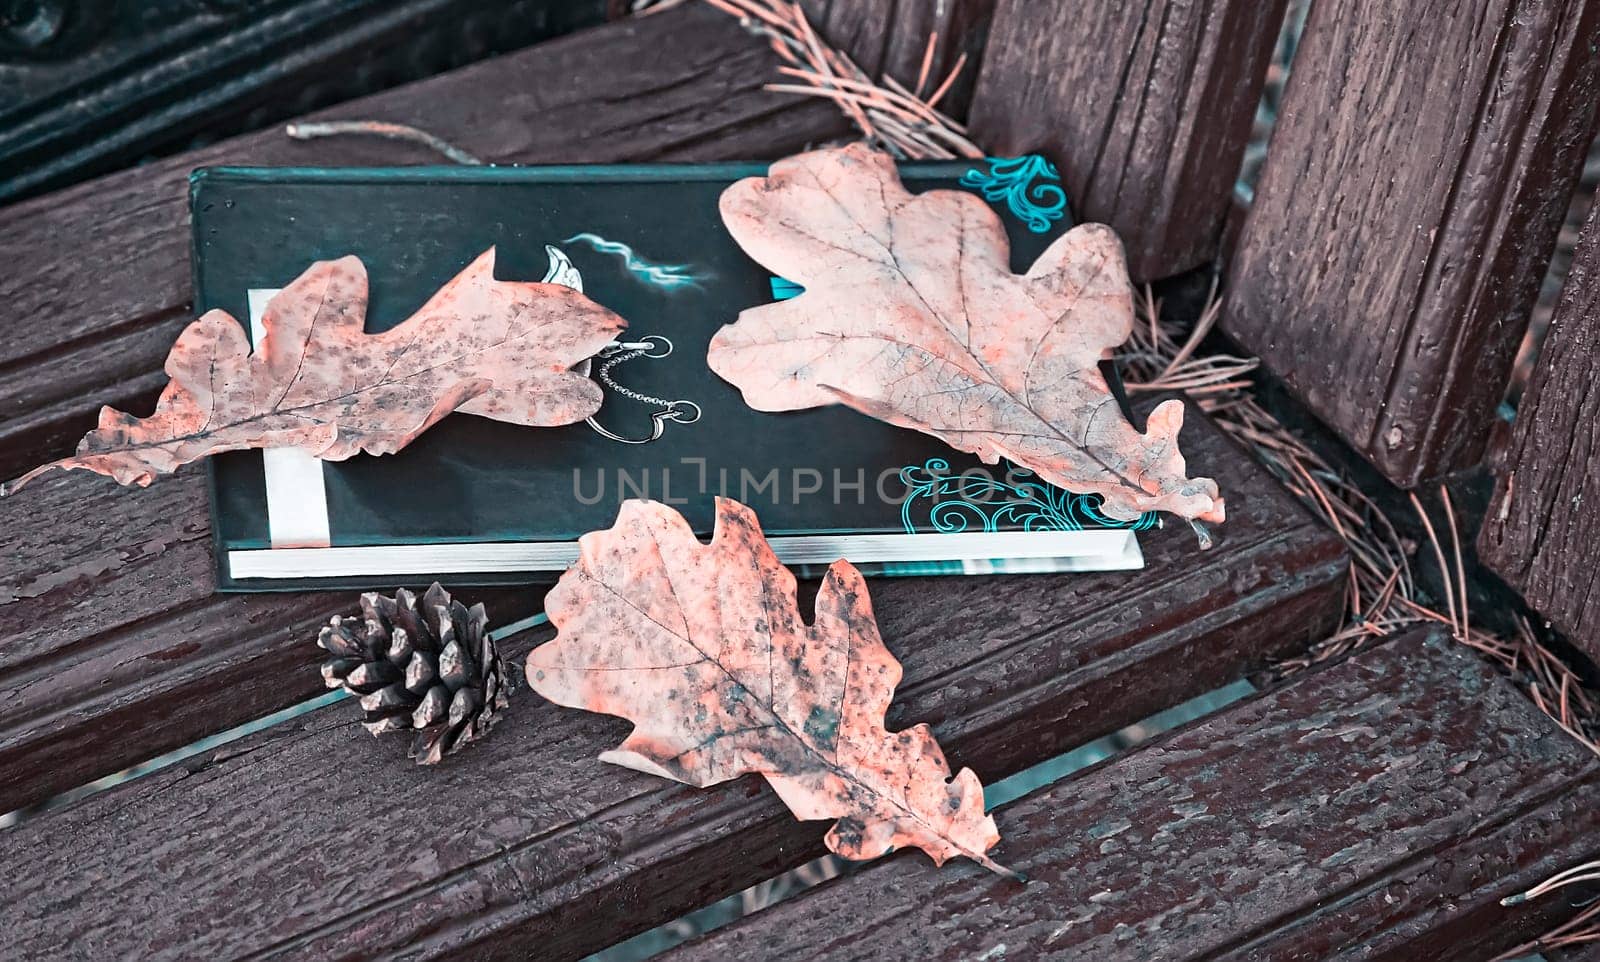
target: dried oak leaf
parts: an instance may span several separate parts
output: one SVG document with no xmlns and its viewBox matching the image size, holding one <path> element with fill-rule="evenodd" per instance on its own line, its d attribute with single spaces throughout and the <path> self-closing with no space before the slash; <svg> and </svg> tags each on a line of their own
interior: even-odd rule
<svg viewBox="0 0 1600 962">
<path fill-rule="evenodd" d="M 315 263 L 271 300 L 262 318 L 263 338 L 254 354 L 240 324 L 225 311 L 211 310 L 184 329 L 165 362 L 169 381 L 150 417 L 140 419 L 107 407 L 73 456 L 41 466 L 4 487 L 4 494 L 53 468 L 92 470 L 127 484 L 148 485 L 154 477 L 211 454 L 244 448 L 295 447 L 327 460 L 344 460 L 361 451 L 377 454 L 394 452 L 455 410 L 517 424 L 550 426 L 577 422 L 597 411 L 603 398 L 598 385 L 570 368 L 595 354 L 626 326 L 621 318 L 564 285 L 495 280 L 492 247 L 439 290 L 413 316 L 385 333 L 363 333 L 368 294 L 366 269 L 354 255 Z"/>
<path fill-rule="evenodd" d="M 1093 224 L 1076 227 L 1052 243 L 1024 276 L 1010 272 L 1008 239 L 996 214 L 972 193 L 938 190 L 914 196 L 903 188 L 890 157 L 858 144 L 797 155 L 774 164 L 766 177 L 742 179 L 723 192 L 721 218 L 741 248 L 765 267 L 805 288 L 794 298 L 746 310 L 711 341 L 708 363 L 759 411 L 788 411 L 842 402 L 880 420 L 929 433 L 992 464 L 1002 457 L 1067 490 L 1103 495 L 1105 514 L 1125 520 L 1156 509 L 1194 520 L 1222 521 L 1225 508 L 1212 479 L 1189 478 L 1176 441 L 1183 417 L 1182 402 L 1172 399 L 1155 408 L 1142 435 L 1123 419 L 1097 365 L 1132 333 L 1133 305 L 1121 244 L 1109 227 Z"/>
<path fill-rule="evenodd" d="M 749 507 L 719 497 L 713 540 L 703 545 L 677 511 L 655 501 L 625 501 L 613 528 L 581 536 L 579 559 L 546 598 L 546 610 L 559 635 L 529 655 L 526 676 L 537 693 L 559 704 L 624 717 L 636 725 L 625 741 L 600 759 L 702 788 L 755 771 L 765 777 L 798 819 L 838 819 L 826 838 L 829 849 L 849 859 L 870 859 L 901 845 L 921 848 L 939 864 L 958 854 L 1009 874 L 985 854 L 999 839 L 993 819 L 984 814 L 982 785 L 970 769 L 952 777 L 941 750 L 925 724 L 890 733 L 884 719 L 902 670 L 880 639 L 862 575 L 845 560 L 831 566 L 817 594 L 814 625 L 803 624 L 797 604 L 795 578 L 775 557 Z"/>
</svg>

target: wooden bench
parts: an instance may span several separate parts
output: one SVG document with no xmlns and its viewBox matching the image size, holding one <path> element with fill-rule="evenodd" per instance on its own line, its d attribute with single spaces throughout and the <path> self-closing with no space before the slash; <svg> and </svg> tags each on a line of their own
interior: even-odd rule
<svg viewBox="0 0 1600 962">
<path fill-rule="evenodd" d="M 1600 853 L 1600 763 L 1480 660 L 1441 634 L 1417 634 L 1319 665 L 1212 716 L 999 809 L 1003 855 L 1033 879 L 1022 887 L 900 853 L 676 950 L 680 957 L 1487 959 L 1572 915 L 1573 898 L 1502 907 L 1498 900 Z M 596 761 L 628 728 L 619 720 L 558 709 L 524 693 L 493 737 L 430 771 L 407 764 L 403 741 L 373 741 L 347 703 L 317 708 L 0 831 L 0 958 L 581 958 L 821 855 L 820 825 L 797 822 L 755 778 L 701 792 Z M 1599 3 L 1466 2 L 1428 46 L 1371 26 L 1422 7 L 1320 3 L 1311 15 L 1269 164 L 1231 259 L 1228 328 L 1356 450 L 1401 482 L 1472 460 L 1505 371 L 1478 372 L 1471 345 L 1511 339 L 1528 272 L 1539 272 L 1590 131 Z M 1222 483 L 1232 515 L 1208 553 L 1182 528 L 1150 533 L 1144 572 L 873 581 L 884 640 L 906 668 L 889 725 L 929 722 L 952 760 L 992 782 L 1303 651 L 1339 624 L 1350 562 L 1342 544 L 1245 451 L 1194 410 L 1182 438 L 1192 466 Z M 317 695 L 315 626 L 354 603 L 346 594 L 215 595 L 202 471 L 188 469 L 143 490 L 75 474 L 0 499 L 0 812 L 24 807 Z M 1162 2 L 1100 6 L 1090 24 L 1068 5 L 962 0 L 896 18 L 891 0 L 815 3 L 819 29 L 872 69 L 915 74 L 930 29 L 985 60 L 968 90 L 974 135 L 997 153 L 1053 148 L 1079 211 L 1119 224 L 1141 277 L 1159 278 L 1219 260 L 1238 166 L 1283 4 Z M 0 210 L 0 475 L 66 452 L 104 403 L 146 411 L 162 383 L 161 360 L 190 315 L 185 176 L 198 164 L 379 164 L 433 160 L 408 145 L 357 140 L 297 143 L 267 129 Z M 321 113 L 413 123 L 496 162 L 750 159 L 776 156 L 850 133 L 833 106 L 765 91 L 776 59 L 728 16 L 689 2 L 578 33 Z M 1431 96 L 1425 128 L 1454 152 L 1372 151 L 1295 193 L 1329 114 L 1392 76 L 1433 78 L 1447 63 L 1454 84 L 1517 91 L 1496 116 L 1519 134 L 1473 140 L 1480 100 Z M 1512 457 L 1557 465 L 1525 472 L 1500 523 L 1534 530 L 1596 454 L 1577 440 L 1593 401 L 1545 386 Z M 1529 599 L 1551 611 L 1572 604 L 1571 588 L 1538 573 L 1584 557 L 1600 533 L 1600 494 L 1554 539 L 1502 540 L 1501 571 L 1527 560 Z M 1585 338 L 1595 245 L 1585 246 L 1538 384 L 1575 385 L 1599 355 Z M 1412 305 L 1377 344 L 1371 384 L 1330 386 L 1286 344 L 1342 345 L 1395 303 Z M 1284 281 L 1323 262 L 1314 241 L 1344 231 L 1374 259 L 1414 221 L 1435 230 L 1379 288 L 1336 283 L 1370 270 L 1353 252 L 1315 285 Z M 1358 220 L 1321 226 L 1312 214 L 1358 194 L 1385 170 L 1420 197 L 1418 209 L 1361 205 Z M 1336 132 L 1353 152 L 1373 130 L 1419 124 L 1422 107 L 1398 97 Z M 537 590 L 473 591 L 502 625 L 539 611 Z M 514 657 L 550 637 L 543 627 L 510 639 Z M 1438 179 L 1513 201 L 1492 210 Z M 1593 640 L 1591 609 L 1578 605 L 1568 623 Z M 1412 350 L 1443 336 L 1460 350 Z"/>
</svg>

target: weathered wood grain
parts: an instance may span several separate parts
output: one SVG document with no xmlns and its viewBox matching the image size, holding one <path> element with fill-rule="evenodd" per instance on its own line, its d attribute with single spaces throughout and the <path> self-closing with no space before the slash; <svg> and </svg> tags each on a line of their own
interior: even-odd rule
<svg viewBox="0 0 1600 962">
<path fill-rule="evenodd" d="M 0 501 L 6 558 L 0 569 L 0 811 L 6 811 L 307 697 L 317 688 L 309 630 L 350 601 L 347 596 L 215 597 L 203 475 L 193 470 L 144 490 L 119 489 L 101 479 L 66 475 Z M 186 172 L 201 163 L 352 164 L 434 160 L 404 145 L 351 139 L 305 144 L 268 130 L 0 211 L 0 388 L 0 474 L 8 476 L 69 450 L 105 401 L 147 413 L 164 379 L 159 370 L 170 344 L 190 316 Z M 339 108 L 338 116 L 372 116 L 418 124 L 493 159 L 531 162 L 742 158 L 790 151 L 841 129 L 833 108 L 762 92 L 773 56 L 723 14 L 695 5 L 604 27 Z M 503 623 L 537 607 L 538 594 L 498 593 L 494 614 Z"/>
<path fill-rule="evenodd" d="M 249 738 L 196 767 L 160 773 L 0 833 L 0 865 L 23 858 L 49 886 L 0 879 L 0 928 L 25 955 L 56 958 L 357 957 L 560 959 L 577 957 L 821 854 L 821 825 L 798 822 L 753 778 L 702 792 L 598 763 L 595 755 L 624 736 L 624 722 L 556 708 L 525 695 L 490 739 L 427 774 L 404 762 L 404 739 L 373 743 L 348 705 L 336 705 Z M 1213 427 L 1196 417 L 1183 440 L 1192 465 L 1217 475 L 1236 510 L 1204 557 L 1186 527 L 1149 533 L 1146 571 L 1052 576 L 878 580 L 870 586 L 884 637 L 906 669 L 889 726 L 930 722 L 955 765 L 972 765 L 985 780 L 1005 775 L 1232 678 L 1327 631 L 1340 609 L 1346 560 L 1339 545 Z M 130 903 L 162 906 L 134 925 L 124 923 Z"/>
<path fill-rule="evenodd" d="M 103 401 L 152 407 L 166 350 L 188 317 L 190 279 L 186 175 L 196 166 L 212 164 L 374 165 L 439 162 L 426 150 L 390 141 L 354 138 L 297 143 L 274 128 L 147 165 L 0 210 L 0 391 L 0 473 L 10 478 L 35 463 L 62 455 L 90 427 Z M 846 130 L 834 106 L 761 90 L 774 70 L 775 56 L 730 17 L 697 3 L 584 32 L 322 112 L 315 117 L 366 117 L 417 124 L 494 162 L 540 163 L 773 158 Z"/>
<path fill-rule="evenodd" d="M 607 4 L 601 0 L 508 0 L 490 5 L 469 0 L 292 0 L 269 3 L 162 0 L 125 3 L 46 1 L 12 9 L 0 25 L 0 80 L 7 92 L 0 104 L 0 200 L 31 194 L 193 145 L 197 136 L 212 140 L 435 73 L 601 21 Z M 34 29 L 25 29 L 32 8 Z"/>
<path fill-rule="evenodd" d="M 1284 8 L 1283 0 L 1137 0 L 1125 3 L 1040 3 L 1027 0 L 999 0 L 971 111 L 971 134 L 987 151 L 1004 156 L 1039 151 L 1058 163 L 1073 211 L 1080 220 L 1110 223 L 1124 240 L 1135 280 L 1155 279 L 1196 267 L 1214 257 Z"/>
<path fill-rule="evenodd" d="M 1497 902 L 1580 855 L 1600 852 L 1600 760 L 1560 731 L 1489 667 L 1442 636 L 1415 633 L 1227 710 L 1067 781 L 1040 790 L 995 813 L 1003 840 L 993 855 L 1030 878 L 1024 887 L 966 865 L 939 870 L 913 853 L 901 853 L 720 930 L 663 957 L 674 962 L 736 958 L 879 959 L 1308 960 L 1340 959 L 1401 962 L 1484 959 L 1547 928 L 1561 900 L 1505 910 Z"/>
<path fill-rule="evenodd" d="M 1478 536 L 1480 558 L 1520 592 L 1526 601 L 1600 663 L 1600 591 L 1595 588 L 1600 565 L 1600 222 L 1592 213 L 1583 233 L 1529 387 L 1520 403 L 1509 447 L 1496 461 L 1497 487 Z"/>
<path fill-rule="evenodd" d="M 1231 266 L 1222 325 L 1346 440 L 1398 484 L 1406 488 L 1477 461 L 1595 124 L 1600 66 L 1600 4 L 1590 0 L 1351 0 L 1313 5 L 1293 66 L 1263 172 Z"/>
</svg>

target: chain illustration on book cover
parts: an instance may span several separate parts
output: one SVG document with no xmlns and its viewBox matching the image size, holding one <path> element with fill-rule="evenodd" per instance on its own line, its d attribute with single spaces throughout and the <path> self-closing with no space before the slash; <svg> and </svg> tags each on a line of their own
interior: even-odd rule
<svg viewBox="0 0 1600 962">
<path fill-rule="evenodd" d="M 601 361 L 594 375 L 616 394 L 657 408 L 651 415 L 651 433 L 643 437 L 631 437 L 614 432 L 600 424 L 596 414 L 586 418 L 585 423 L 604 438 L 624 444 L 643 444 L 658 440 L 664 435 L 667 423 L 692 424 L 700 420 L 702 413 L 700 406 L 692 400 L 661 398 L 631 389 L 618 382 L 611 372 L 618 366 L 636 358 L 661 359 L 670 355 L 674 348 L 672 341 L 663 335 L 649 335 L 637 340 L 606 345 L 595 358 L 584 362 L 580 369 L 587 375 L 594 359 Z M 700 278 L 688 271 L 689 265 L 658 265 L 641 258 L 628 245 L 587 232 L 568 237 L 565 242 L 583 242 L 600 252 L 620 258 L 628 271 L 643 282 L 669 290 L 697 284 Z M 582 274 L 564 251 L 552 245 L 545 244 L 549 267 L 542 281 L 585 292 Z"/>
</svg>

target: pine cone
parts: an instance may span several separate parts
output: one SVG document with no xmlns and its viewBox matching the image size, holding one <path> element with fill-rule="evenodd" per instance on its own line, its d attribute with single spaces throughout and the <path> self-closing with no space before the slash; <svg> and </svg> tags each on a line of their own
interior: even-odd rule
<svg viewBox="0 0 1600 962">
<path fill-rule="evenodd" d="M 355 626 L 355 619 L 336 616 L 321 631 L 318 644 L 333 656 L 321 668 L 328 688 L 342 687 L 358 696 L 366 714 L 364 726 L 375 735 L 411 729 L 417 732 L 410 754 L 420 764 L 435 764 L 452 751 L 484 735 L 506 709 L 515 680 L 500 657 L 486 629 L 487 617 L 482 603 L 467 609 L 435 582 L 424 595 L 419 606 L 413 593 L 401 588 L 393 599 L 369 591 L 360 600 L 365 625 Z"/>
</svg>

